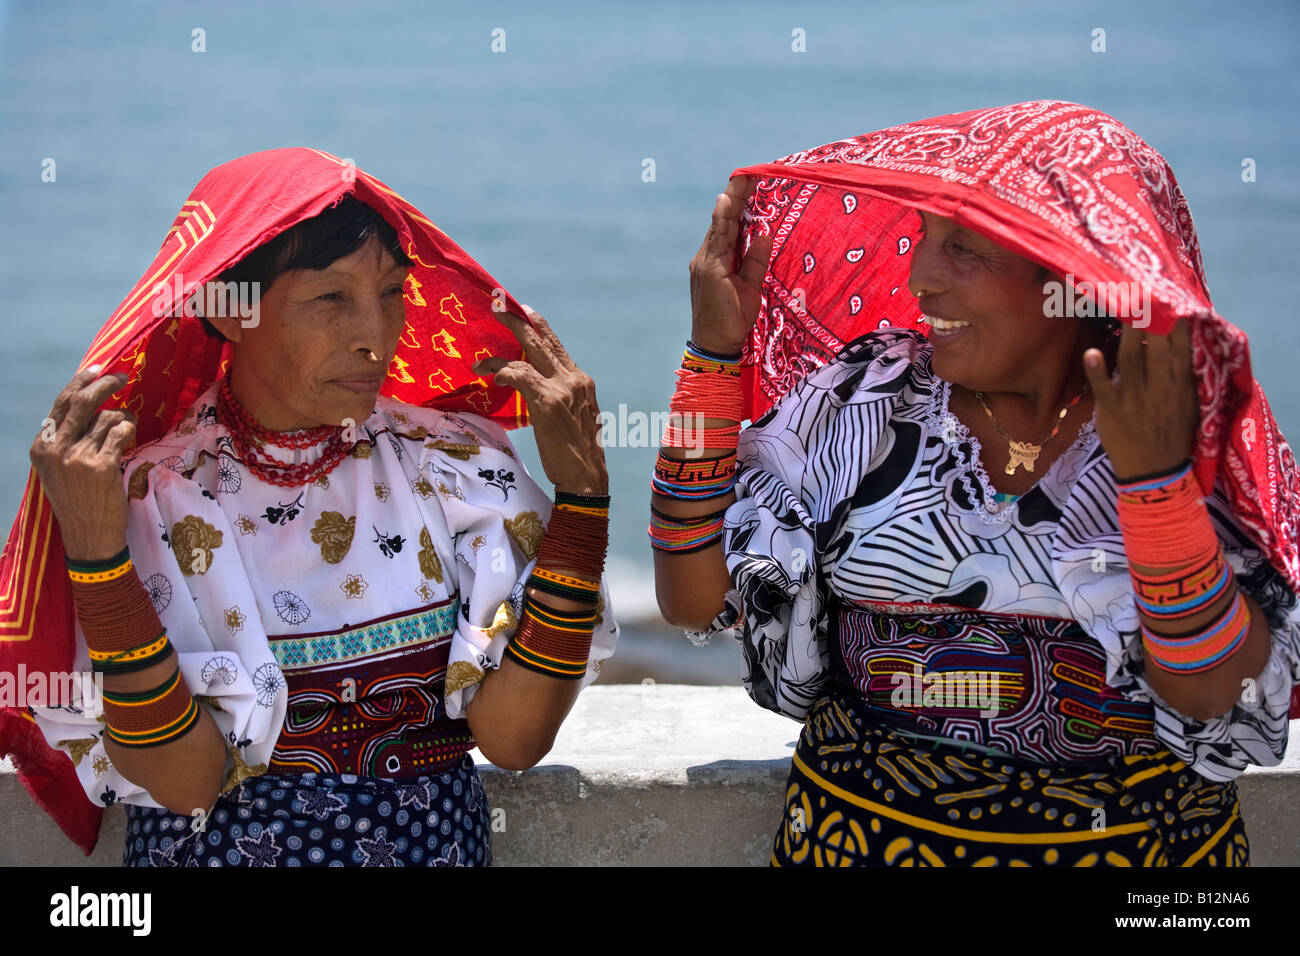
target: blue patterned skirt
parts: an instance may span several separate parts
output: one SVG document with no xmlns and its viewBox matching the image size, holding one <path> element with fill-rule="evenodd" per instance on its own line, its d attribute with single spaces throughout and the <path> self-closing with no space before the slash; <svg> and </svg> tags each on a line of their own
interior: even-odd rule
<svg viewBox="0 0 1300 956">
<path fill-rule="evenodd" d="M 402 780 L 326 774 L 266 774 L 247 779 L 219 799 L 200 829 L 193 818 L 158 808 L 128 806 L 124 866 L 486 866 L 491 864 L 491 813 L 473 760 L 467 754 L 455 770 Z"/>
</svg>

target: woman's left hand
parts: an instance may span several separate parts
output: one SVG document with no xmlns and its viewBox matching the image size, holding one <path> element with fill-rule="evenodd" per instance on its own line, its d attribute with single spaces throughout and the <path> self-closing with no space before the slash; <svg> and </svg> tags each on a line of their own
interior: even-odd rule
<svg viewBox="0 0 1300 956">
<path fill-rule="evenodd" d="M 608 493 L 608 478 L 603 447 L 600 441 L 599 412 L 594 383 L 570 357 L 544 318 L 525 305 L 531 324 L 508 312 L 498 315 L 520 342 L 524 351 L 524 360 L 509 361 L 500 357 L 484 358 L 472 366 L 476 373 L 494 375 L 496 383 L 519 390 L 526 400 L 544 472 L 558 491 L 601 496 Z"/>
<path fill-rule="evenodd" d="M 1085 372 L 1095 397 L 1097 432 L 1117 477 L 1124 478 L 1168 470 L 1190 457 L 1199 420 L 1199 412 L 1188 321 L 1180 318 L 1169 335 L 1158 335 L 1126 325 L 1121 334 L 1115 372 L 1108 376 L 1104 354 L 1096 348 L 1086 350 L 1083 357 Z"/>
</svg>

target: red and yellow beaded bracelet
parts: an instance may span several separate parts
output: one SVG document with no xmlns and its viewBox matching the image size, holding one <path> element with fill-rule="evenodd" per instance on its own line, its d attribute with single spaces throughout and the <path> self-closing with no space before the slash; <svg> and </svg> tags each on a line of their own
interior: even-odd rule
<svg viewBox="0 0 1300 956">
<path fill-rule="evenodd" d="M 1191 633 L 1177 633 L 1140 624 L 1147 659 L 1164 671 L 1190 675 L 1217 667 L 1243 647 L 1251 625 L 1251 616 L 1232 575 L 1204 504 L 1189 461 L 1174 469 L 1138 478 L 1117 479 L 1117 513 L 1127 552 L 1136 601 L 1147 617 L 1175 628 L 1178 621 L 1200 614 L 1230 593 L 1232 598 L 1211 622 Z M 1137 570 L 1134 564 L 1165 571 Z"/>
</svg>

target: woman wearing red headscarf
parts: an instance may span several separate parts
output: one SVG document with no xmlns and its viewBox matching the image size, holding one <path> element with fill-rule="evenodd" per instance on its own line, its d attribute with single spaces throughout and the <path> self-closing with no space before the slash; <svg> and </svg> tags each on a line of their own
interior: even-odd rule
<svg viewBox="0 0 1300 956">
<path fill-rule="evenodd" d="M 1234 780 L 1248 764 L 1277 764 L 1286 750 L 1288 707 L 1300 670 L 1295 463 L 1250 372 L 1244 336 L 1213 311 L 1186 202 L 1162 157 L 1115 119 L 1074 103 L 1038 101 L 923 120 L 735 172 L 692 269 L 694 322 L 672 408 L 684 418 L 669 427 L 653 480 L 651 533 L 662 613 L 701 640 L 736 628 L 744 650 L 747 690 L 760 705 L 803 721 L 771 860 L 777 865 L 1241 865 L 1249 856 Z"/>
<path fill-rule="evenodd" d="M 383 184 L 332 155 L 289 148 L 248 156 L 216 168 L 195 188 L 152 267 L 97 338 L 30 452 L 44 498 L 28 497 L 0 570 L 41 612 L 29 626 L 36 639 L 3 645 L 30 670 L 95 671 L 103 694 L 5 716 L 4 739 L 35 795 L 84 846 L 91 805 L 127 804 L 129 865 L 484 865 L 491 861 L 491 817 L 469 749 L 508 769 L 530 768 L 547 752 L 563 719 L 618 638 L 603 577 L 609 497 L 593 385 L 569 357 L 543 318 L 518 304 L 428 220 Z M 528 423 L 526 396 L 555 501 L 549 500 L 521 464 L 504 428 Z M 73 799 L 63 781 L 73 773 L 84 795 Z"/>
</svg>

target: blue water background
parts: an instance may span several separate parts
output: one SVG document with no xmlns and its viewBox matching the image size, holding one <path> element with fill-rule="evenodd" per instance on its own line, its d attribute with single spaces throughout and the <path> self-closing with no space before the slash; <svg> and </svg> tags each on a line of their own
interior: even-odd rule
<svg viewBox="0 0 1300 956">
<path fill-rule="evenodd" d="M 801 4 L 660 2 L 653 4 L 243 2 L 0 3 L 0 381 L 2 385 L 0 518 L 7 533 L 27 477 L 27 447 L 95 332 L 149 263 L 183 199 L 207 169 L 235 156 L 276 146 L 311 145 L 350 158 L 413 201 L 517 296 L 546 315 L 576 360 L 596 379 L 601 407 L 652 412 L 665 407 L 689 324 L 687 265 L 707 229 L 712 203 L 733 168 L 907 120 L 1037 98 L 1062 98 L 1102 108 L 1133 128 L 1169 160 L 1192 207 L 1215 304 L 1252 337 L 1255 368 L 1285 433 L 1300 435 L 1299 329 L 1292 286 L 1300 246 L 1296 53 L 1300 16 L 1294 3 L 1065 3 L 965 2 Z M 652 446 L 607 449 L 614 504 L 610 566 L 617 614 L 637 634 L 649 634 L 657 617 L 646 528 Z M 646 654 L 677 678 L 728 680 L 739 668 L 734 646 L 698 656 L 670 634 Z M 533 474 L 547 487 L 529 429 L 515 434 Z M 40 181 L 45 157 L 57 160 L 57 183 Z M 492 29 L 505 29 L 506 53 L 491 53 Z M 1241 181 L 1244 157 L 1257 161 L 1257 182 Z M 805 30 L 807 53 L 792 53 L 791 32 Z M 206 53 L 191 52 L 193 29 L 206 31 Z M 1106 53 L 1091 51 L 1094 28 L 1106 30 Z M 642 182 L 643 159 L 655 159 L 656 181 Z"/>
</svg>

